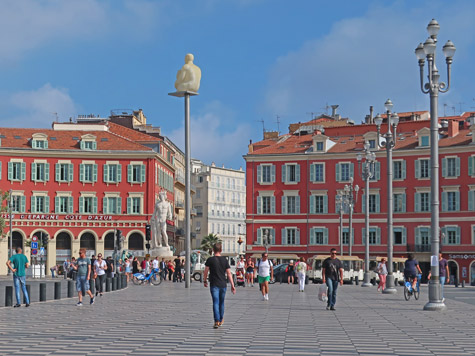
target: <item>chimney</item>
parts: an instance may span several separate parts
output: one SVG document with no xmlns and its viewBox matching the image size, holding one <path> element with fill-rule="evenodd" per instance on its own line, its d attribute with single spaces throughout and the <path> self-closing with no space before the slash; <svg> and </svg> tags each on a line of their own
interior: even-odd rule
<svg viewBox="0 0 475 356">
<path fill-rule="evenodd" d="M 370 106 L 370 113 L 369 120 L 369 124 L 373 124 L 373 116 L 374 110 L 373 106 Z"/>
<path fill-rule="evenodd" d="M 453 137 L 459 134 L 459 124 L 457 120 L 449 120 L 448 123 L 448 137 Z"/>
<path fill-rule="evenodd" d="M 336 117 L 337 113 L 337 107 L 338 109 L 339 105 L 331 105 L 332 111 L 332 115 L 330 116 L 335 117 Z"/>
</svg>

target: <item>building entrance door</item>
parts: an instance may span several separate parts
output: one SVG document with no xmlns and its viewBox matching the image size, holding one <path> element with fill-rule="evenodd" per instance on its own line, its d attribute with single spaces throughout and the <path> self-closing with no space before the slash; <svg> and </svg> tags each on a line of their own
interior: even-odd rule
<svg viewBox="0 0 475 356">
<path fill-rule="evenodd" d="M 458 276 L 459 271 L 458 264 L 454 261 L 451 260 L 449 261 L 448 262 L 449 271 L 450 275 L 450 284 L 454 284 L 457 285 L 459 280 L 459 274 Z"/>
</svg>

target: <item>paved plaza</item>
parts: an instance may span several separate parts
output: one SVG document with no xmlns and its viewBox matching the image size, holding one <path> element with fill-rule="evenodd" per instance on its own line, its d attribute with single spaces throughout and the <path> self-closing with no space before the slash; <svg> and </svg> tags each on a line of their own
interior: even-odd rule
<svg viewBox="0 0 475 356">
<path fill-rule="evenodd" d="M 271 286 L 270 301 L 261 302 L 257 287 L 238 288 L 236 296 L 228 291 L 224 325 L 217 330 L 212 328 L 213 323 L 209 291 L 199 283 L 193 283 L 190 289 L 185 289 L 184 284 L 164 282 L 158 287 L 129 285 L 127 289 L 107 293 L 92 306 L 87 303 L 82 307 L 75 307 L 77 299 L 65 299 L 32 304 L 30 308 L 0 308 L 1 327 L 0 332 L 0 355 L 88 355 L 92 356 L 155 355 L 394 355 L 475 355 L 475 305 L 466 302 L 475 299 L 475 288 L 447 288 L 448 311 L 443 313 L 421 311 L 427 299 L 427 286 L 422 287 L 421 300 L 405 302 L 401 287 L 396 295 L 381 295 L 373 288 L 346 285 L 340 288 L 335 312 L 325 310 L 325 304 L 317 300 L 317 285 L 308 285 L 305 293 L 299 293 L 297 285 L 278 284 Z"/>
</svg>

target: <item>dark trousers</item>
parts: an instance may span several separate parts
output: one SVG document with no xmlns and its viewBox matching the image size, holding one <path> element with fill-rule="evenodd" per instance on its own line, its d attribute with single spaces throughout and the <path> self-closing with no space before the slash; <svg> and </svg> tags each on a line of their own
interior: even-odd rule
<svg viewBox="0 0 475 356">
<path fill-rule="evenodd" d="M 96 291 L 100 293 L 103 293 L 103 288 L 106 277 L 106 274 L 102 275 L 98 275 L 95 281 Z"/>
<path fill-rule="evenodd" d="M 171 281 L 172 280 L 172 276 L 173 272 L 170 268 L 168 271 L 168 280 Z"/>
<path fill-rule="evenodd" d="M 175 271 L 174 277 L 173 278 L 174 282 L 178 282 L 179 279 L 181 283 L 182 281 L 181 269 L 179 268 L 178 267 Z"/>
</svg>

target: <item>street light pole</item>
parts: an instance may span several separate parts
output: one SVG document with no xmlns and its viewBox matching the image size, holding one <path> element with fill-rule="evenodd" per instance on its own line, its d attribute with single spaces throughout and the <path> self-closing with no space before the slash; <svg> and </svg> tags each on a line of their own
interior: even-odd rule
<svg viewBox="0 0 475 356">
<path fill-rule="evenodd" d="M 365 264 L 364 279 L 361 287 L 370 287 L 373 285 L 370 283 L 369 262 L 370 257 L 369 240 L 369 183 L 370 179 L 374 176 L 375 172 L 375 162 L 376 160 L 374 152 L 370 151 L 369 143 L 365 143 L 364 147 L 365 151 L 365 162 L 362 162 L 363 156 L 360 152 L 357 156 L 359 172 L 360 175 L 365 182 L 365 237 L 364 235 L 365 243 Z"/>
<path fill-rule="evenodd" d="M 381 142 L 380 138 L 381 138 L 380 132 L 383 119 L 378 113 L 377 117 L 374 120 L 377 126 L 377 136 L 378 146 L 381 148 L 386 148 L 387 156 L 386 164 L 387 162 L 387 254 L 388 261 L 387 266 L 388 272 L 386 286 L 382 293 L 389 294 L 393 294 L 397 293 L 393 271 L 393 242 L 394 238 L 393 229 L 393 166 L 392 151 L 396 144 L 396 131 L 399 120 L 397 113 L 390 113 L 393 106 L 392 100 L 388 99 L 385 103 L 388 131 L 383 135 L 384 141 Z"/>
<path fill-rule="evenodd" d="M 343 256 L 343 211 L 343 201 L 342 196 L 338 195 L 336 199 L 337 199 L 337 203 L 339 208 L 339 217 L 340 229 L 339 233 L 340 247 L 340 255 Z"/>
<path fill-rule="evenodd" d="M 444 311 L 446 307 L 441 297 L 441 287 L 439 277 L 439 270 L 438 259 L 440 247 L 439 228 L 439 158 L 438 141 L 439 137 L 438 124 L 438 98 L 439 92 L 445 93 L 450 89 L 451 70 L 451 66 L 456 49 L 453 43 L 449 40 L 443 47 L 443 52 L 446 58 L 447 70 L 447 83 L 439 82 L 440 76 L 435 62 L 436 56 L 436 51 L 437 37 L 440 27 L 434 18 L 427 27 L 428 32 L 430 37 L 426 40 L 424 44 L 420 43 L 415 51 L 419 63 L 421 91 L 425 94 L 430 94 L 430 118 L 431 122 L 430 131 L 431 167 L 431 279 L 429 282 L 429 302 L 424 306 L 424 310 L 437 311 Z M 424 84 L 424 73 L 425 59 L 427 59 L 428 65 L 428 82 Z"/>
<path fill-rule="evenodd" d="M 10 239 L 9 244 L 9 258 L 11 258 L 13 254 L 13 246 L 12 239 L 13 241 L 12 230 L 12 206 L 12 189 L 10 189 L 9 192 L 9 235 Z M 8 270 L 8 274 L 10 274 L 12 273 L 9 268 Z"/>
<path fill-rule="evenodd" d="M 349 256 L 353 255 L 352 254 L 352 239 L 353 241 L 352 224 L 353 210 L 356 202 L 359 189 L 359 185 L 353 185 L 354 181 L 354 177 L 350 177 L 350 184 L 345 185 L 343 193 L 343 198 L 346 205 L 349 209 L 349 235 L 348 233 L 349 239 Z"/>
</svg>

